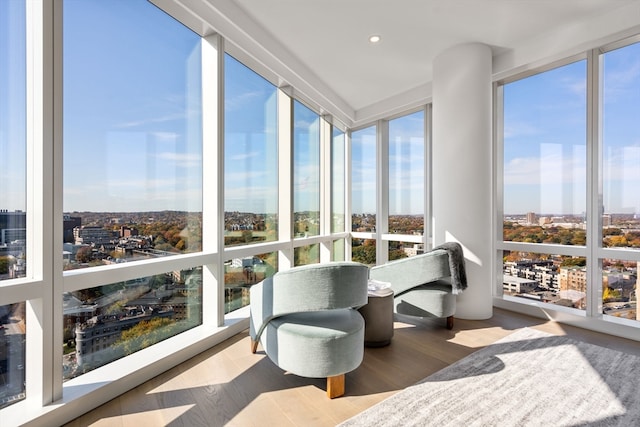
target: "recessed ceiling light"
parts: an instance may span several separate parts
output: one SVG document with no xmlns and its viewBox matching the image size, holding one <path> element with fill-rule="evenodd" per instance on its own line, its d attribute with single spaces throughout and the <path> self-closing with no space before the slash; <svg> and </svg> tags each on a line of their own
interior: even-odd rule
<svg viewBox="0 0 640 427">
<path fill-rule="evenodd" d="M 372 43 L 379 43 L 381 40 L 381 36 L 379 35 L 371 35 L 369 38 L 369 42 Z"/>
</svg>

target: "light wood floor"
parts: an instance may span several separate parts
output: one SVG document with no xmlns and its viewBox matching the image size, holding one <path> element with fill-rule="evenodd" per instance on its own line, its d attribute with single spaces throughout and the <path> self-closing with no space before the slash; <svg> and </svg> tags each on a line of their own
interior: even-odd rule
<svg viewBox="0 0 640 427">
<path fill-rule="evenodd" d="M 483 321 L 468 321 L 457 319 L 453 331 L 446 330 L 443 321 L 418 321 L 406 318 L 396 321 L 394 337 L 390 346 L 379 348 L 367 348 L 362 366 L 346 375 L 346 396 L 331 400 L 327 398 L 325 392 L 325 380 L 304 378 L 288 374 L 276 367 L 259 348 L 258 354 L 251 354 L 248 332 L 240 334 L 145 383 L 68 424 L 69 427 L 90 426 L 261 426 L 334 426 L 389 396 L 477 350 L 523 327 L 532 327 L 559 335 L 568 335 L 580 340 L 640 355 L 640 343 L 591 332 L 494 308 L 494 317 Z"/>
</svg>

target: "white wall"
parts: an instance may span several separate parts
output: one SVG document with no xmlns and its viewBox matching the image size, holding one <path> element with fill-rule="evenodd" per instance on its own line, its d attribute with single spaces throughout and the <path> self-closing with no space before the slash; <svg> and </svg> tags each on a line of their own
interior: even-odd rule
<svg viewBox="0 0 640 427">
<path fill-rule="evenodd" d="M 492 56 L 490 47 L 477 43 L 455 46 L 440 54 L 434 61 L 433 96 L 433 108 L 432 189 L 434 221 L 434 246 L 449 241 L 458 241 L 464 248 L 469 288 L 459 296 L 456 317 L 467 319 L 485 319 L 492 317 L 493 250 L 492 215 Z"/>
</svg>

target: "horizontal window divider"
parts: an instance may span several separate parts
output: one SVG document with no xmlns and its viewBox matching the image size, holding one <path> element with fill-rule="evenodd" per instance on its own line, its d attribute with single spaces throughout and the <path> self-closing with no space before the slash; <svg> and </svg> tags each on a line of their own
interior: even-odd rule
<svg viewBox="0 0 640 427">
<path fill-rule="evenodd" d="M 508 242 L 504 241 L 502 242 L 498 242 L 496 246 L 498 250 L 503 250 L 527 252 L 551 254 L 558 255 L 574 256 L 587 257 L 587 248 L 583 246 L 559 245 L 551 244 L 527 243 L 519 242 Z"/>
<path fill-rule="evenodd" d="M 350 238 L 350 233 L 348 232 L 338 232 L 331 234 L 330 238 L 335 241 L 336 240 Z"/>
<path fill-rule="evenodd" d="M 0 285 L 0 305 L 12 304 L 38 298 L 42 298 L 44 289 L 44 281 L 26 281 L 22 279 L 8 281 Z"/>
<path fill-rule="evenodd" d="M 420 243 L 424 242 L 424 235 L 417 235 L 395 234 L 382 234 L 382 240 L 395 241 L 401 242 Z"/>
<path fill-rule="evenodd" d="M 333 240 L 331 236 L 309 236 L 311 237 L 297 238 L 293 240 L 293 247 L 296 248 L 316 244 Z"/>
<path fill-rule="evenodd" d="M 615 259 L 636 261 L 640 261 L 640 248 L 600 248 L 598 251 L 598 257 L 601 258 Z"/>
<path fill-rule="evenodd" d="M 67 271 L 64 274 L 64 291 L 69 292 L 101 285 L 119 282 L 179 270 L 184 270 L 215 263 L 217 254 L 212 253 L 200 253 L 183 254 L 150 260 L 138 261 Z"/>
<path fill-rule="evenodd" d="M 236 258 L 242 258 L 255 255 L 286 250 L 291 247 L 291 243 L 286 241 L 277 241 L 273 242 L 257 243 L 253 244 L 224 247 L 223 260 L 224 261 Z"/>
<path fill-rule="evenodd" d="M 359 239 L 376 239 L 376 234 L 374 233 L 354 232 L 352 232 L 351 235 L 352 238 Z"/>
</svg>

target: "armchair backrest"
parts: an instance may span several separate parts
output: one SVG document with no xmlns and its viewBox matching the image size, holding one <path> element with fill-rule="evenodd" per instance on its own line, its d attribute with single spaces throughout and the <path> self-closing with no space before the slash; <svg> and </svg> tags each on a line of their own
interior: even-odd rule
<svg viewBox="0 0 640 427">
<path fill-rule="evenodd" d="M 251 307 L 250 326 L 252 337 L 259 337 L 265 325 L 273 318 L 293 313 L 360 307 L 367 303 L 367 287 L 369 270 L 366 265 L 354 262 L 331 262 L 331 263 L 307 265 L 280 272 L 251 287 L 250 292 Z"/>
<path fill-rule="evenodd" d="M 436 249 L 425 253 L 407 258 L 392 261 L 382 265 L 372 267 L 370 271 L 370 278 L 377 280 L 391 283 L 391 286 L 396 296 L 401 294 L 406 291 L 426 283 L 450 277 L 451 275 L 449 263 L 449 257 L 446 251 L 441 249 Z"/>
</svg>

